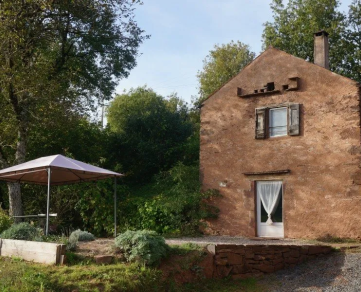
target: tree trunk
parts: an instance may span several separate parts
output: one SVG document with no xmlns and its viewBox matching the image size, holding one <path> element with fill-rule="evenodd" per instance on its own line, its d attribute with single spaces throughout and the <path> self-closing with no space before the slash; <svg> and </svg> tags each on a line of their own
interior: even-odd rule
<svg viewBox="0 0 361 292">
<path fill-rule="evenodd" d="M 10 216 L 19 216 L 23 215 L 21 192 L 20 183 L 8 183 L 9 198 Z M 14 218 L 14 222 L 17 223 L 22 222 L 21 218 Z"/>
<path fill-rule="evenodd" d="M 8 183 L 9 199 L 9 214 L 12 216 L 19 216 L 23 215 L 23 211 L 21 194 L 21 190 L 20 183 Z M 15 163 L 20 164 L 25 162 L 26 148 L 26 139 L 27 133 L 26 122 L 23 122 L 19 127 L 18 135 L 18 139 L 15 157 Z M 18 223 L 22 221 L 21 218 L 14 218 L 14 223 Z"/>
</svg>

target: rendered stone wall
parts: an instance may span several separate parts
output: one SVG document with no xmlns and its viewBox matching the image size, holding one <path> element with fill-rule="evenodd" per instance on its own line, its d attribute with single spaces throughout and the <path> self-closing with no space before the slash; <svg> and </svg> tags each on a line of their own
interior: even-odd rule
<svg viewBox="0 0 361 292">
<path fill-rule="evenodd" d="M 301 246 L 291 245 L 216 245 L 208 248 L 214 255 L 214 268 L 213 277 L 220 278 L 231 276 L 234 278 L 244 278 L 251 277 L 267 273 L 271 273 L 285 268 L 292 267 L 299 263 L 325 255 L 332 251 L 331 247 L 327 246 L 305 245 Z"/>
<path fill-rule="evenodd" d="M 24 260 L 47 264 L 63 264 L 65 260 L 66 245 L 62 244 L 45 242 L 41 242 L 18 240 L 0 239 L 0 257 L 18 257 Z"/>
<path fill-rule="evenodd" d="M 209 228 L 205 230 L 208 234 L 257 237 L 257 227 L 255 197 L 255 182 L 263 180 L 283 180 L 283 209 L 284 231 L 286 238 L 315 238 L 327 235 L 354 238 L 361 237 L 361 163 L 360 96 L 359 86 L 356 82 L 278 50 L 270 48 L 204 102 L 201 111 L 200 150 L 200 178 L 204 189 L 218 189 L 223 196 L 210 202 L 220 208 L 219 219 L 208 220 Z M 255 109 L 257 108 L 289 103 L 300 103 L 300 135 L 269 138 L 263 140 L 255 139 Z M 237 96 L 237 87 L 246 93 L 263 87 L 267 82 L 274 82 L 276 92 L 272 94 L 251 96 L 245 98 Z M 283 90 L 283 85 L 288 84 L 293 77 L 299 77 L 299 89 L 292 91 Z M 244 173 L 274 171 L 288 169 L 291 173 L 267 175 L 244 175 Z"/>
</svg>

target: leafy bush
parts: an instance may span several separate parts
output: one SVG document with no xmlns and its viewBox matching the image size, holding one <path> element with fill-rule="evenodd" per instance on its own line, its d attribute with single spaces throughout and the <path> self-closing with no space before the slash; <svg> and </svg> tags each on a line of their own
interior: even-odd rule
<svg viewBox="0 0 361 292">
<path fill-rule="evenodd" d="M 130 198 L 121 204 L 121 215 L 122 225 L 131 229 L 153 230 L 161 234 L 184 235 L 194 235 L 200 233 L 200 228 L 204 223 L 204 219 L 217 217 L 218 209 L 207 202 L 220 194 L 215 190 L 211 190 L 204 192 L 200 192 L 199 173 L 199 165 L 188 166 L 178 162 L 171 170 L 159 174 L 156 178 L 156 182 L 151 185 L 146 186 L 139 190 L 138 197 L 128 197 Z"/>
<path fill-rule="evenodd" d="M 11 217 L 7 215 L 5 211 L 1 208 L 1 203 L 0 206 L 0 233 L 7 229 L 11 226 L 12 222 L 12 221 Z"/>
<path fill-rule="evenodd" d="M 95 239 L 94 235 L 86 231 L 83 231 L 79 229 L 74 231 L 73 231 L 70 236 L 77 236 L 79 242 L 80 241 L 94 241 Z"/>
<path fill-rule="evenodd" d="M 33 226 L 28 223 L 24 222 L 18 224 L 14 224 L 9 228 L 1 233 L 0 237 L 4 239 L 16 239 L 20 240 L 37 241 L 42 241 L 42 237 L 43 231 L 40 229 Z"/>
<path fill-rule="evenodd" d="M 91 241 L 95 240 L 95 239 L 94 235 L 89 232 L 78 229 L 74 231 L 70 234 L 69 239 L 67 244 L 66 249 L 72 251 L 76 250 L 76 247 L 78 243 L 78 241 Z"/>
<path fill-rule="evenodd" d="M 70 234 L 69 239 L 67 245 L 67 250 L 72 251 L 73 251 L 76 249 L 78 241 L 91 241 L 95 240 L 95 239 L 94 235 L 86 231 L 83 231 L 79 229 L 75 231 L 74 231 Z"/>
<path fill-rule="evenodd" d="M 128 230 L 118 236 L 115 240 L 115 246 L 119 248 L 123 252 L 126 259 L 131 262 L 136 262 L 147 265 L 153 265 L 159 263 L 160 260 L 167 255 L 168 250 L 168 246 L 165 242 L 164 238 L 160 236 L 155 232 L 146 230 L 138 231 L 132 231 Z"/>
<path fill-rule="evenodd" d="M 70 251 L 75 251 L 77 246 L 78 240 L 78 234 L 76 234 L 72 233 L 69 237 L 67 244 L 66 249 Z"/>
</svg>

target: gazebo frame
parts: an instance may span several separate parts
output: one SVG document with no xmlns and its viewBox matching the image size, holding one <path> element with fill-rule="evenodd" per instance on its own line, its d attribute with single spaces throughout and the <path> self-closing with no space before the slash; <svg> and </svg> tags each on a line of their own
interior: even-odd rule
<svg viewBox="0 0 361 292">
<path fill-rule="evenodd" d="M 89 181 L 95 181 L 113 177 L 114 179 L 114 237 L 116 237 L 117 231 L 116 223 L 117 221 L 117 191 L 116 193 L 117 182 L 116 178 L 124 175 L 122 174 L 104 169 L 88 164 L 60 155 L 54 155 L 36 159 L 31 161 L 1 170 L 0 171 L 0 180 L 14 183 L 17 182 L 29 183 L 41 185 L 47 185 L 47 190 L 46 223 L 45 234 L 48 235 L 49 231 L 50 192 L 51 190 L 51 186 L 71 184 Z"/>
</svg>

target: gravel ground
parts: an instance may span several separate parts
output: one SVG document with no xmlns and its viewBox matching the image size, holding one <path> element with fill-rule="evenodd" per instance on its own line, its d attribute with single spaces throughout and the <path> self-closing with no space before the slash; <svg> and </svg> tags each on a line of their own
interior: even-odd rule
<svg viewBox="0 0 361 292">
<path fill-rule="evenodd" d="M 316 244 L 306 240 L 294 239 L 276 239 L 254 238 L 237 237 L 223 236 L 205 236 L 203 237 L 198 237 L 196 238 L 192 237 L 170 238 L 165 240 L 169 244 L 180 244 L 189 242 L 190 243 L 194 243 L 202 245 L 213 244 L 228 244 L 251 245 L 299 245 L 305 244 L 309 245 Z"/>
<path fill-rule="evenodd" d="M 355 292 L 361 291 L 361 251 L 353 253 L 334 253 L 328 256 L 316 259 L 297 266 L 291 269 L 279 271 L 273 274 L 263 277 L 259 282 L 267 288 L 267 291 L 274 292 L 305 291 L 330 291 L 334 292 L 339 291 Z"/>
</svg>

